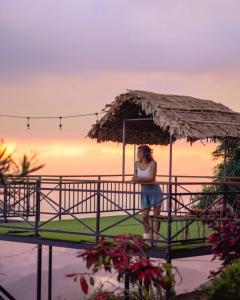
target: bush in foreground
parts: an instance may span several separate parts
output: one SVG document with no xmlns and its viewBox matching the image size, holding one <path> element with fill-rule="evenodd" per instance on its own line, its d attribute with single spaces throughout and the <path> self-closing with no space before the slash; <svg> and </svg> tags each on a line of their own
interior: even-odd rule
<svg viewBox="0 0 240 300">
<path fill-rule="evenodd" d="M 75 273 L 67 274 L 67 277 L 70 277 L 79 282 L 83 292 L 87 297 L 89 293 L 89 286 L 95 287 L 94 275 L 101 270 L 111 274 L 116 273 L 119 283 L 123 283 L 127 280 L 130 284 L 130 293 L 128 289 L 123 289 L 118 286 L 114 286 L 109 292 L 102 287 L 87 299 L 96 300 L 110 300 L 121 299 L 128 294 L 132 299 L 137 300 L 139 299 L 144 300 L 163 299 L 163 295 L 167 287 L 173 287 L 174 282 L 171 270 L 171 265 L 167 264 L 160 264 L 155 261 L 150 260 L 147 255 L 148 246 L 143 239 L 135 235 L 129 234 L 124 235 L 115 236 L 113 241 L 102 238 L 96 246 L 80 253 L 78 257 L 82 258 L 86 262 L 86 266 L 89 271 L 84 273 Z"/>
<path fill-rule="evenodd" d="M 222 270 L 224 270 L 224 267 L 240 259 L 240 221 L 239 217 L 234 216 L 230 216 L 220 224 L 216 221 L 212 221 L 209 225 L 215 232 L 209 236 L 209 241 L 212 245 L 213 256 L 214 255 L 213 259 L 218 258 L 222 263 L 222 267 L 216 272 L 212 272 L 212 275 L 215 276 L 221 273 Z"/>
<path fill-rule="evenodd" d="M 205 299 L 210 300 L 228 300 L 232 299 L 236 300 L 240 300 L 240 263 L 239 261 L 229 265 L 228 265 L 220 275 L 214 279 L 210 287 L 209 287 L 205 290 L 207 298 Z"/>
</svg>

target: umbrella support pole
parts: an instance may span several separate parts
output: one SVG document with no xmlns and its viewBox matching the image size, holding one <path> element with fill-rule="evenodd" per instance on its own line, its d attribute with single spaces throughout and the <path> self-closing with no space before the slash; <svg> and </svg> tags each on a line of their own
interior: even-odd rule
<svg viewBox="0 0 240 300">
<path fill-rule="evenodd" d="M 124 182 L 125 178 L 125 164 L 126 158 L 125 159 L 126 150 L 125 152 L 126 142 L 126 122 L 130 122 L 145 121 L 153 121 L 153 118 L 135 118 L 133 119 L 125 119 L 123 120 L 122 135 L 122 142 L 123 146 L 122 151 L 122 179 Z M 135 149 L 134 151 L 134 164 L 135 162 Z"/>
</svg>

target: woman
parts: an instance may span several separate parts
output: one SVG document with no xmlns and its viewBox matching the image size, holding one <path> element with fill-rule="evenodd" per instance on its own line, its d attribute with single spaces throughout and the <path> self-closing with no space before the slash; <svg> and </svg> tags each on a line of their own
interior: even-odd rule
<svg viewBox="0 0 240 300">
<path fill-rule="evenodd" d="M 160 214 L 162 201 L 163 199 L 161 190 L 159 184 L 156 184 L 157 163 L 153 158 L 152 154 L 152 150 L 149 146 L 145 145 L 140 145 L 137 150 L 137 157 L 138 161 L 135 163 L 134 174 L 132 181 L 135 183 L 141 183 L 141 197 L 142 217 L 144 225 L 144 232 L 143 239 L 149 239 L 151 238 L 149 218 L 151 207 L 153 207 L 153 216 L 159 216 Z M 160 221 L 154 221 L 153 227 L 153 239 L 159 239 Z"/>
</svg>

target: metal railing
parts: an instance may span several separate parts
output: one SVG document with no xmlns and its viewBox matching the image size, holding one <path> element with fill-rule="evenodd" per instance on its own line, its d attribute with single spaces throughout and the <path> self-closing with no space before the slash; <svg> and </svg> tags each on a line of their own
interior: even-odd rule
<svg viewBox="0 0 240 300">
<path fill-rule="evenodd" d="M 16 298 L 14 298 L 1 284 L 0 287 L 0 299 L 12 300 L 16 300 Z M 5 298 L 2 298 L 1 295 L 2 294 Z"/>
<path fill-rule="evenodd" d="M 38 237 L 43 233 L 71 236 L 78 236 L 89 242 L 98 242 L 101 236 L 113 237 L 115 229 L 120 232 L 119 226 L 132 219 L 139 228 L 144 224 L 140 216 L 142 211 L 140 201 L 141 193 L 139 184 L 134 184 L 129 180 L 131 175 L 125 175 L 126 181 L 119 180 L 121 175 L 92 175 L 84 176 L 31 176 L 24 178 L 12 178 L 4 185 L 0 185 L 0 232 L 4 229 L 11 234 L 22 232 L 28 233 Z M 161 221 L 161 226 L 165 227 L 164 222 L 169 225 L 164 230 L 160 232 L 161 242 L 167 244 L 188 241 L 204 241 L 206 237 L 206 225 L 204 221 L 216 204 L 217 200 L 224 199 L 230 195 L 234 198 L 234 211 L 239 210 L 240 178 L 227 178 L 228 182 L 224 182 L 220 178 L 218 182 L 212 182 L 212 177 L 204 176 L 173 176 L 173 181 L 169 183 L 166 176 L 162 175 L 157 177 L 161 188 L 164 200 L 162 206 L 160 220 L 152 218 L 152 222 Z M 199 195 L 212 198 L 212 203 L 200 213 L 195 208 Z M 230 188 L 221 192 L 203 192 L 201 187 L 206 184 L 211 185 L 223 185 Z M 119 215 L 121 218 L 113 219 L 111 224 L 102 224 L 102 217 L 111 215 Z M 63 221 L 67 219 L 75 220 L 75 228 L 68 228 L 67 224 L 53 221 Z M 171 237 L 166 233 L 171 225 Z M 171 206 L 170 220 L 168 213 Z"/>
</svg>

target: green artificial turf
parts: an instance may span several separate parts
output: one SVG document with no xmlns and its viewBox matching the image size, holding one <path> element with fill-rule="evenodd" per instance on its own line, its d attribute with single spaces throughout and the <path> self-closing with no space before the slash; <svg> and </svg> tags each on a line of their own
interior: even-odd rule
<svg viewBox="0 0 240 300">
<path fill-rule="evenodd" d="M 75 219 L 70 220 L 52 221 L 48 223 L 40 222 L 41 225 L 39 233 L 41 238 L 73 242 L 87 242 L 91 243 L 96 241 L 96 237 L 89 234 L 95 234 L 95 233 Z M 136 219 L 132 218 L 132 217 L 109 229 L 105 230 L 108 226 L 114 225 L 117 222 L 123 220 L 127 216 L 110 216 L 106 217 L 101 217 L 100 224 L 100 230 L 103 230 L 102 234 L 114 236 L 115 235 L 129 233 L 141 235 L 143 234 L 143 226 L 137 220 L 140 220 L 141 216 L 136 216 Z M 5 235 L 30 236 L 34 236 L 34 231 L 31 227 L 31 225 L 26 222 L 9 221 L 8 223 L 0 223 L 0 235 Z M 201 223 L 194 221 L 189 227 L 189 238 L 199 238 L 199 231 L 202 237 L 203 228 Z M 206 245 L 206 243 L 194 243 L 192 242 L 188 243 L 184 242 L 173 246 L 178 249 L 199 247 L 200 246 Z M 95 231 L 96 229 L 96 218 L 79 219 Z M 185 222 L 180 222 L 172 221 L 172 236 L 185 225 Z M 167 222 L 161 222 L 160 234 L 167 238 Z M 48 232 L 45 230 L 58 230 L 71 232 L 71 234 L 65 233 Z M 181 234 L 176 237 L 179 240 L 185 240 L 185 230 Z M 210 234 L 210 230 L 206 227 L 206 235 Z M 8 228 L 5 226 L 12 226 L 15 228 Z M 160 247 L 164 247 L 163 242 Z M 19 227 L 23 227 L 25 229 L 20 229 Z"/>
</svg>

